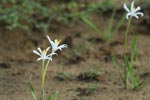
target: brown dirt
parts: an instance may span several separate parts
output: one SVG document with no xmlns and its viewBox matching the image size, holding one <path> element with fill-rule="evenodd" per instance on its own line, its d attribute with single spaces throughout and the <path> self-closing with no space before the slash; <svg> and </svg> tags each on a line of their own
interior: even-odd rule
<svg viewBox="0 0 150 100">
<path fill-rule="evenodd" d="M 46 80 L 46 90 L 49 94 L 55 91 L 59 91 L 58 100 L 150 100 L 150 77 L 149 79 L 150 73 L 150 35 L 149 30 L 147 25 L 140 24 L 143 22 L 142 18 L 139 20 L 133 20 L 129 33 L 135 32 L 137 37 L 139 61 L 138 65 L 140 68 L 141 81 L 145 80 L 144 81 L 144 85 L 141 89 L 136 91 L 129 89 L 125 90 L 121 81 L 119 75 L 116 71 L 109 55 L 113 52 L 117 55 L 123 56 L 123 46 L 124 36 L 126 24 L 122 26 L 118 33 L 111 39 L 113 45 L 109 45 L 105 43 L 101 36 L 84 24 L 82 23 L 72 26 L 63 26 L 57 25 L 57 30 L 49 32 L 49 36 L 54 39 L 59 38 L 70 46 L 62 51 L 59 55 L 54 57 L 53 62 L 50 63 L 47 73 Z M 41 62 L 36 61 L 37 56 L 32 53 L 32 50 L 37 48 L 39 46 L 44 48 L 49 44 L 44 34 L 39 33 L 27 34 L 18 29 L 6 33 L 0 37 L 0 71 L 1 69 L 0 78 L 0 96 L 1 100 L 33 100 L 29 90 L 28 84 L 31 73 L 32 75 L 32 81 L 34 85 L 37 94 L 40 95 L 41 85 L 40 78 L 41 80 Z M 82 72 L 85 72 L 92 68 L 97 68 L 98 66 L 100 69 L 100 73 L 96 77 L 96 81 L 86 81 L 78 79 Z M 90 18 L 92 18 L 101 31 L 107 26 L 106 23 L 109 19 L 100 15 L 94 15 Z M 61 70 L 61 66 L 64 66 L 65 71 L 72 75 L 70 80 L 60 81 L 55 78 Z M 96 90 L 92 93 L 86 95 L 86 88 L 90 85 L 96 86 Z M 131 40 L 131 33 L 129 36 L 129 44 Z"/>
</svg>

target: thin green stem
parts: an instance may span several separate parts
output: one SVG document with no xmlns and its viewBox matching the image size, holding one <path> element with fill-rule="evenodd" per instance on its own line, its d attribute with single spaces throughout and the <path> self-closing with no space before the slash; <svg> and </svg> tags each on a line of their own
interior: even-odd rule
<svg viewBox="0 0 150 100">
<path fill-rule="evenodd" d="M 42 64 L 42 74 L 41 72 L 42 76 L 42 90 L 44 90 L 44 84 L 43 79 L 43 75 L 45 67 L 45 61 L 43 59 Z"/>
<path fill-rule="evenodd" d="M 45 61 L 43 59 L 42 64 L 42 100 L 45 100 L 45 95 L 44 84 L 44 80 L 43 82 L 44 79 L 43 78 L 45 66 Z"/>
<path fill-rule="evenodd" d="M 45 79 L 46 73 L 50 60 L 48 60 L 48 62 L 47 62 L 45 67 L 45 62 L 43 60 L 42 67 L 42 100 L 45 100 L 45 88 L 44 90 L 45 84 Z"/>
<path fill-rule="evenodd" d="M 42 81 L 44 85 L 46 73 L 50 60 L 49 59 L 45 67 L 43 74 L 43 81 Z"/>
<path fill-rule="evenodd" d="M 127 47 L 128 34 L 129 28 L 131 23 L 132 17 L 130 17 L 128 23 L 126 30 L 125 36 L 124 47 L 124 53 L 126 53 Z"/>
<path fill-rule="evenodd" d="M 125 80 L 124 82 L 125 90 L 127 88 L 128 78 L 128 74 L 127 69 L 126 60 L 128 59 L 126 55 L 127 47 L 128 33 L 130 25 L 132 18 L 133 17 L 130 17 L 128 23 L 126 30 L 125 36 L 124 47 L 124 66 L 125 64 L 124 69 L 124 76 L 125 74 L 124 79 Z"/>
<path fill-rule="evenodd" d="M 45 90 L 42 90 L 42 100 L 45 100 Z"/>
</svg>

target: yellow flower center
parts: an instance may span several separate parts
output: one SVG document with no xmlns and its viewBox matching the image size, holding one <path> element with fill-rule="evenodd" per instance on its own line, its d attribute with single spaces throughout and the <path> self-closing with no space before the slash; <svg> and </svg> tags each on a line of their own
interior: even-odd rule
<svg viewBox="0 0 150 100">
<path fill-rule="evenodd" d="M 57 45 L 60 44 L 61 40 L 57 39 L 55 39 L 55 42 Z"/>
<path fill-rule="evenodd" d="M 133 10 L 135 10 L 136 9 L 134 5 Z"/>
<path fill-rule="evenodd" d="M 47 53 L 45 48 L 43 51 L 42 49 L 42 53 L 45 54 Z"/>
</svg>

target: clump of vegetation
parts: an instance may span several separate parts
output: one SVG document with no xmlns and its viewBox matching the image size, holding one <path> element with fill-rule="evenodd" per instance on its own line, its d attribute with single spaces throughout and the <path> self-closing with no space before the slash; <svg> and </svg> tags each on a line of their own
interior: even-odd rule
<svg viewBox="0 0 150 100">
<path fill-rule="evenodd" d="M 98 90 L 98 87 L 95 85 L 89 85 L 85 88 L 79 88 L 76 90 L 80 93 L 78 94 L 83 96 L 86 95 L 86 96 L 90 95 L 94 93 Z"/>
<path fill-rule="evenodd" d="M 60 64 L 60 68 L 61 66 L 60 70 L 61 71 L 57 73 L 56 78 L 57 79 L 61 81 L 71 80 L 71 75 L 66 71 L 65 71 L 64 67 L 66 67 L 62 64 Z"/>
<path fill-rule="evenodd" d="M 63 72 L 59 72 L 56 77 L 57 79 L 61 81 L 70 80 L 71 79 L 71 75 L 68 73 L 64 71 Z"/>
<path fill-rule="evenodd" d="M 47 34 L 51 25 L 52 21 L 56 21 L 60 22 L 64 24 L 70 24 L 70 22 L 77 22 L 82 21 L 87 24 L 90 28 L 94 29 L 96 32 L 100 33 L 98 28 L 95 25 L 92 20 L 90 20 L 89 16 L 94 12 L 95 12 L 99 13 L 104 12 L 109 9 L 112 8 L 112 4 L 113 4 L 112 0 L 102 3 L 94 3 L 88 4 L 81 2 L 78 3 L 78 1 L 72 0 L 71 0 L 67 2 L 63 2 L 57 1 L 59 2 L 55 5 L 46 6 L 53 1 L 43 0 L 44 1 L 36 0 L 38 1 L 33 0 L 27 1 L 29 0 L 21 0 L 23 1 L 17 0 L 1 0 L 0 3 L 1 4 L 0 11 L 1 17 L 0 15 L 1 26 L 9 30 L 14 30 L 12 29 L 20 28 L 28 32 L 29 33 L 31 33 L 31 31 L 36 29 L 42 32 L 43 33 Z"/>
<path fill-rule="evenodd" d="M 49 23 L 52 17 L 52 12 L 47 6 L 41 5 L 43 4 L 39 1 L 29 0 L 31 1 L 25 0 L 2 0 L 0 1 L 1 5 L 0 10 L 0 15 L 1 13 L 0 19 L 2 22 L 1 24 L 7 29 L 12 30 L 16 28 L 20 28 L 29 32 L 33 29 L 31 28 L 36 28 L 41 30 L 45 32 L 46 32 L 49 26 Z M 44 23 L 45 18 L 46 20 Z"/>
<path fill-rule="evenodd" d="M 92 68 L 88 71 L 84 71 L 80 74 L 78 75 L 77 79 L 81 81 L 89 81 L 87 82 L 94 81 L 100 81 L 100 72 L 99 74 L 100 70 L 98 66 L 97 68 Z"/>
</svg>

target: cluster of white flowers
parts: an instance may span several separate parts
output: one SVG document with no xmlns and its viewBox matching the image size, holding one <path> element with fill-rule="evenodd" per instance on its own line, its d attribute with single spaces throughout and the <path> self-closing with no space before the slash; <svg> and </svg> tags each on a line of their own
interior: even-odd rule
<svg viewBox="0 0 150 100">
<path fill-rule="evenodd" d="M 126 15 L 126 19 L 129 19 L 129 16 L 134 17 L 138 19 L 140 17 L 138 15 L 144 16 L 144 15 L 141 11 L 140 13 L 141 7 L 138 6 L 136 9 L 134 5 L 135 1 L 134 0 L 131 2 L 131 6 L 130 9 L 128 8 L 126 4 L 124 4 L 124 8 L 128 13 Z"/>
<path fill-rule="evenodd" d="M 63 44 L 59 45 L 61 41 L 57 39 L 53 41 L 51 40 L 49 36 L 47 36 L 47 37 L 49 41 L 51 46 L 50 45 L 47 49 L 41 50 L 40 46 L 39 48 L 38 46 L 37 50 L 33 50 L 33 53 L 38 54 L 36 55 L 41 56 L 36 60 L 40 61 L 38 60 L 47 60 L 45 59 L 50 60 L 52 61 L 52 57 L 53 55 L 57 55 L 56 51 L 58 50 L 62 50 L 63 48 L 67 48 L 67 44 Z M 52 48 L 52 49 L 51 53 L 47 54 L 50 48 Z"/>
</svg>

